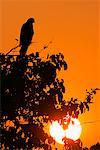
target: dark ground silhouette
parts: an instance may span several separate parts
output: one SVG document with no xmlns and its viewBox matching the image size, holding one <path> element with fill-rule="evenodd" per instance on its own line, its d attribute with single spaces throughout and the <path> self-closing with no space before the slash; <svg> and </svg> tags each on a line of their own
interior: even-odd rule
<svg viewBox="0 0 100 150">
<path fill-rule="evenodd" d="M 23 45 L 27 43 L 27 49 L 30 44 L 32 39 L 33 31 L 30 37 L 24 32 L 26 36 L 24 40 L 24 33 L 20 39 L 21 45 L 20 55 L 17 56 L 0 54 L 1 72 L 1 116 L 2 120 L 1 129 L 2 137 L 1 142 L 1 146 L 7 149 L 31 149 L 34 147 L 42 147 L 46 150 L 52 149 L 50 145 L 51 143 L 55 143 L 53 139 L 48 134 L 44 132 L 43 127 L 44 129 L 44 123 L 47 123 L 53 120 L 61 119 L 63 125 L 64 120 L 63 119 L 66 115 L 70 115 L 68 124 L 70 121 L 70 117 L 78 118 L 78 115 L 81 114 L 87 110 L 89 111 L 89 106 L 92 102 L 93 96 L 99 88 L 91 89 L 89 93 L 86 89 L 86 98 L 83 103 L 77 99 L 72 98 L 68 101 L 63 99 L 63 93 L 65 93 L 64 81 L 63 79 L 59 80 L 57 74 L 57 70 L 61 71 L 61 69 L 67 70 L 67 66 L 68 67 L 63 55 L 61 53 L 49 56 L 45 61 L 40 58 L 39 52 L 33 53 L 29 55 L 26 55 L 26 47 Z M 71 148 L 70 140 L 64 139 L 67 140 L 67 147 Z M 78 140 L 78 144 L 81 150 L 82 146 Z M 27 26 L 26 29 L 24 30 L 28 30 Z M 46 144 L 46 140 L 48 141 Z M 28 43 L 27 39 L 28 37 Z"/>
</svg>

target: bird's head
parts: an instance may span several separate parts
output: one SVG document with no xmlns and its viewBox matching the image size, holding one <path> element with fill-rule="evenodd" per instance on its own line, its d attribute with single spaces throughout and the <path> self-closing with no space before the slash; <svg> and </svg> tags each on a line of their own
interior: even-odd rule
<svg viewBox="0 0 100 150">
<path fill-rule="evenodd" d="M 34 18 L 30 18 L 26 21 L 29 23 L 35 23 L 35 22 Z"/>
</svg>

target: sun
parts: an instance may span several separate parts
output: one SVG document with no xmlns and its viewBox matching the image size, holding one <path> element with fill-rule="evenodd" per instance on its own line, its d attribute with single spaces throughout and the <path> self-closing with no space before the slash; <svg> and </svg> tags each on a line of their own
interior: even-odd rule
<svg viewBox="0 0 100 150">
<path fill-rule="evenodd" d="M 82 131 L 82 128 L 79 120 L 75 118 L 71 118 L 70 122 L 67 128 L 67 129 L 64 130 L 62 125 L 57 121 L 53 121 L 50 126 L 50 134 L 56 142 L 60 144 L 64 144 L 63 140 L 61 140 L 65 137 L 71 139 L 75 141 L 78 139 L 79 139 L 80 136 Z"/>
<path fill-rule="evenodd" d="M 78 119 L 74 118 L 71 118 L 71 121 L 69 125 L 67 130 L 65 131 L 66 135 L 66 137 L 75 141 L 75 140 L 79 139 L 80 135 L 81 135 L 82 129 L 81 125 Z"/>
<path fill-rule="evenodd" d="M 62 127 L 58 122 L 59 121 L 53 121 L 51 125 L 50 126 L 50 134 L 54 139 L 57 143 L 64 144 L 62 140 L 63 138 L 64 136 L 65 138 L 65 132 Z"/>
</svg>

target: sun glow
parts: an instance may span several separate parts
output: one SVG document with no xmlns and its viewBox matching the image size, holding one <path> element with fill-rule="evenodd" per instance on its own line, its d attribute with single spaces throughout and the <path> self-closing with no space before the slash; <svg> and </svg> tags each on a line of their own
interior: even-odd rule
<svg viewBox="0 0 100 150">
<path fill-rule="evenodd" d="M 63 138 L 65 137 L 71 139 L 75 141 L 75 140 L 79 139 L 80 136 L 82 131 L 82 128 L 78 119 L 74 118 L 71 118 L 70 122 L 67 128 L 67 129 L 64 130 L 62 125 L 57 121 L 53 121 L 50 126 L 50 134 L 54 139 L 57 143 L 64 144 Z M 66 122 L 65 123 L 66 125 Z"/>
<path fill-rule="evenodd" d="M 58 122 L 59 121 L 53 121 L 51 125 L 50 126 L 50 132 L 51 136 L 55 139 L 54 140 L 61 144 L 64 144 L 62 140 L 63 137 L 65 137 L 65 132 Z"/>
</svg>

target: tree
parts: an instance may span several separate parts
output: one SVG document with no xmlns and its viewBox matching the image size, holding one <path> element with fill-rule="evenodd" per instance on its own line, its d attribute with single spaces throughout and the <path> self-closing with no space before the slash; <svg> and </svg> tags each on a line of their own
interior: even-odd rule
<svg viewBox="0 0 100 150">
<path fill-rule="evenodd" d="M 90 150 L 100 150 L 100 143 L 98 143 L 90 147 Z"/>
<path fill-rule="evenodd" d="M 47 56 L 46 60 L 42 60 L 39 55 L 39 52 L 28 55 L 23 56 L 21 55 L 16 56 L 12 55 L 8 55 L 0 54 L 1 72 L 1 116 L 2 120 L 1 129 L 2 137 L 1 142 L 2 148 L 9 149 L 30 149 L 39 147 L 43 147 L 46 150 L 51 149 L 51 143 L 55 143 L 54 142 L 53 138 L 47 134 L 44 130 L 44 124 L 52 121 L 53 120 L 61 120 L 63 125 L 64 120 L 63 118 L 67 115 L 69 116 L 68 125 L 70 122 L 71 117 L 78 118 L 79 114 L 81 114 L 87 110 L 89 111 L 89 106 L 92 102 L 93 96 L 99 88 L 91 89 L 90 92 L 86 90 L 86 98 L 83 102 L 76 99 L 72 97 L 69 101 L 63 99 L 63 95 L 65 92 L 64 81 L 63 79 L 59 80 L 57 74 L 57 70 L 61 72 L 61 69 L 67 70 L 67 64 L 64 58 L 63 54 L 60 53 L 55 55 Z M 69 139 L 64 139 L 66 149 L 68 148 L 72 149 L 72 144 L 76 144 L 81 149 L 80 140 L 77 144 L 73 141 Z"/>
</svg>

